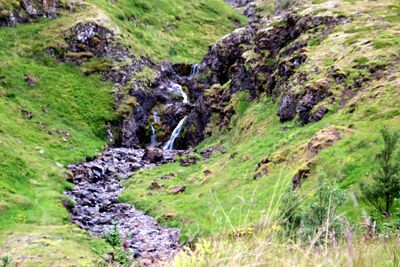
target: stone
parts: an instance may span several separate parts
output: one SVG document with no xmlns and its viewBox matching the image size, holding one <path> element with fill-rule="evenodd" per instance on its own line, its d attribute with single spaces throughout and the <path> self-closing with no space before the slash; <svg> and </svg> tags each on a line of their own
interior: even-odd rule
<svg viewBox="0 0 400 267">
<path fill-rule="evenodd" d="M 157 163 L 162 161 L 163 159 L 163 152 L 161 149 L 154 147 L 147 147 L 145 150 L 144 157 L 143 155 L 143 160 L 149 161 L 151 163 Z"/>
<path fill-rule="evenodd" d="M 32 87 L 36 86 L 37 80 L 32 74 L 26 74 L 25 76 L 25 80 L 27 84 L 31 87 Z"/>
<path fill-rule="evenodd" d="M 186 167 L 191 166 L 197 164 L 197 162 L 199 159 L 197 156 L 193 155 L 188 155 L 190 156 L 182 156 L 180 159 L 180 164 L 181 166 Z"/>
<path fill-rule="evenodd" d="M 202 172 L 207 176 L 212 174 L 212 171 L 211 171 L 207 169 Z"/>
<path fill-rule="evenodd" d="M 171 179 L 176 177 L 177 176 L 173 173 L 168 173 L 170 174 L 166 174 L 159 177 L 161 179 Z"/>
<path fill-rule="evenodd" d="M 23 109 L 21 110 L 22 116 L 26 119 L 31 120 L 33 117 L 33 113 L 27 110 Z"/>
<path fill-rule="evenodd" d="M 293 177 L 292 182 L 292 186 L 293 190 L 294 190 L 300 187 L 302 182 L 306 179 L 307 179 L 310 173 L 310 169 L 306 168 L 307 169 L 302 169 L 298 170 L 295 176 Z"/>
<path fill-rule="evenodd" d="M 149 189 L 149 190 L 153 190 L 160 189 L 161 187 L 161 186 L 158 182 L 154 181 L 150 184 Z"/>
<path fill-rule="evenodd" d="M 170 190 L 170 193 L 173 194 L 178 194 L 184 192 L 186 190 L 186 186 L 178 185 L 180 186 L 177 186 Z"/>
<path fill-rule="evenodd" d="M 342 138 L 339 131 L 332 126 L 328 127 L 321 130 L 311 139 L 307 145 L 307 151 L 309 158 L 313 158 L 323 150 L 333 145 Z"/>
</svg>

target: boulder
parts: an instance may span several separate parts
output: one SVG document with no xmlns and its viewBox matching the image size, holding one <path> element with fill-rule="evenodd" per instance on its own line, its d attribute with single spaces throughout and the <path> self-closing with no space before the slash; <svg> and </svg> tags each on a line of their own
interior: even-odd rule
<svg viewBox="0 0 400 267">
<path fill-rule="evenodd" d="M 151 163 L 158 163 L 162 161 L 163 159 L 163 152 L 161 149 L 154 147 L 147 147 L 145 150 L 144 157 L 143 155 L 143 160 L 147 161 Z"/>
<path fill-rule="evenodd" d="M 311 139 L 307 145 L 307 153 L 310 159 L 311 158 L 312 158 L 328 147 L 333 146 L 337 141 L 341 139 L 341 136 L 339 131 L 332 126 L 330 126 L 326 128 L 321 130 Z"/>
<path fill-rule="evenodd" d="M 294 190 L 300 187 L 302 182 L 306 179 L 307 179 L 310 173 L 310 169 L 306 168 L 304 169 L 300 169 L 293 178 L 292 181 L 292 186 L 293 190 Z"/>
<path fill-rule="evenodd" d="M 180 158 L 180 165 L 184 167 L 192 166 L 193 165 L 197 164 L 197 162 L 199 159 L 199 157 L 194 155 L 185 155 Z"/>
<path fill-rule="evenodd" d="M 171 195 L 172 194 L 176 194 L 184 192 L 186 190 L 186 186 L 178 185 L 180 186 L 177 186 L 170 190 Z"/>
<path fill-rule="evenodd" d="M 171 179 L 176 177 L 177 176 L 173 173 L 168 173 L 170 174 L 161 175 L 163 176 L 159 177 L 161 179 Z"/>
</svg>

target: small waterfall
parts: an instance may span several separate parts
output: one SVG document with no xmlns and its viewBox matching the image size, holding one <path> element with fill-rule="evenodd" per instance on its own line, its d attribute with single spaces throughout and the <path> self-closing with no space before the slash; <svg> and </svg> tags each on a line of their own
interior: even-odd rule
<svg viewBox="0 0 400 267">
<path fill-rule="evenodd" d="M 151 129 L 152 133 L 151 138 L 151 146 L 152 146 L 156 147 L 158 143 L 157 140 L 156 130 L 154 126 L 152 125 L 151 124 Z"/>
<path fill-rule="evenodd" d="M 194 64 L 193 66 L 192 64 L 191 70 L 190 77 L 193 77 L 197 74 L 198 70 L 198 64 Z"/>
<path fill-rule="evenodd" d="M 179 123 L 177 126 L 173 131 L 171 136 L 164 146 L 163 145 L 163 150 L 173 150 L 174 143 L 176 139 L 180 134 L 185 122 L 187 118 L 187 116 L 185 116 Z"/>
<path fill-rule="evenodd" d="M 183 91 L 182 86 L 176 83 L 172 83 L 171 88 L 170 86 L 170 90 L 179 94 L 183 97 L 183 103 L 189 103 L 189 100 L 187 94 Z"/>
<path fill-rule="evenodd" d="M 155 123 L 157 123 L 161 120 L 160 119 L 158 115 L 158 112 L 155 110 L 154 109 L 153 115 L 153 119 Z"/>
</svg>

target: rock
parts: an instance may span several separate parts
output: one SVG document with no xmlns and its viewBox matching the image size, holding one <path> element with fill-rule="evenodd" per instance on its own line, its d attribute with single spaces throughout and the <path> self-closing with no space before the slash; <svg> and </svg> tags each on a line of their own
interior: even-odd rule
<svg viewBox="0 0 400 267">
<path fill-rule="evenodd" d="M 328 147 L 333 146 L 337 141 L 341 139 L 341 135 L 340 135 L 339 131 L 332 126 L 330 126 L 326 128 L 319 131 L 310 141 L 307 145 L 307 151 L 309 158 L 313 158 L 323 150 Z"/>
<path fill-rule="evenodd" d="M 197 162 L 199 159 L 198 157 L 193 155 L 188 155 L 190 156 L 182 156 L 180 159 L 180 165 L 184 167 L 187 167 L 197 164 Z"/>
<path fill-rule="evenodd" d="M 22 108 L 21 112 L 24 118 L 30 120 L 33 118 L 33 113 L 27 110 L 23 109 Z"/>
<path fill-rule="evenodd" d="M 207 169 L 202 172 L 207 176 L 212 174 L 212 171 L 211 171 Z"/>
<path fill-rule="evenodd" d="M 156 181 L 154 181 L 150 184 L 149 188 L 150 190 L 154 190 L 162 188 L 161 187 L 160 183 L 159 185 Z"/>
<path fill-rule="evenodd" d="M 178 185 L 180 186 L 177 186 L 170 190 L 171 195 L 172 194 L 176 194 L 184 192 L 186 190 L 186 186 Z"/>
<path fill-rule="evenodd" d="M 37 80 L 32 74 L 26 74 L 25 76 L 25 80 L 27 84 L 31 87 L 32 87 L 36 86 Z"/>
<path fill-rule="evenodd" d="M 62 163 L 58 162 L 55 163 L 57 167 L 62 168 L 64 168 L 64 165 Z"/>
<path fill-rule="evenodd" d="M 293 176 L 292 182 L 292 186 L 293 190 L 294 190 L 300 187 L 302 182 L 308 177 L 310 173 L 310 169 L 306 168 L 308 169 L 300 169 L 294 177 Z"/>
<path fill-rule="evenodd" d="M 268 174 L 269 172 L 268 168 L 265 166 L 263 166 L 259 168 L 256 173 L 253 177 L 254 180 L 258 180 L 259 179 L 263 176 Z"/>
<path fill-rule="evenodd" d="M 176 177 L 177 176 L 173 173 L 168 173 L 170 174 L 166 174 L 158 178 L 163 179 L 171 179 Z"/>
<path fill-rule="evenodd" d="M 158 163 L 162 161 L 164 157 L 163 156 L 163 152 L 161 149 L 154 147 L 147 147 L 145 150 L 144 157 L 143 155 L 143 160 L 145 160 L 151 163 Z"/>
<path fill-rule="evenodd" d="M 203 150 L 199 153 L 205 158 L 209 158 L 216 152 L 226 153 L 227 151 L 226 149 L 221 146 L 222 145 L 216 144 L 218 145 L 215 145 L 206 149 Z"/>
<path fill-rule="evenodd" d="M 173 220 L 176 218 L 176 214 L 172 213 L 167 213 L 163 216 L 164 218 L 164 219 L 168 221 Z"/>
<path fill-rule="evenodd" d="M 71 210 L 75 207 L 76 203 L 71 199 L 70 198 L 66 198 L 62 200 L 62 203 L 65 208 L 70 211 Z"/>
</svg>

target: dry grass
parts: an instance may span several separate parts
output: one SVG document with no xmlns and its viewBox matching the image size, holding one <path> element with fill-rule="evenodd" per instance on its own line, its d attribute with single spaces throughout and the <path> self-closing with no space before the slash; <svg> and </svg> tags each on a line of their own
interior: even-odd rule
<svg viewBox="0 0 400 267">
<path fill-rule="evenodd" d="M 318 247 L 302 244 L 298 242 L 284 241 L 280 240 L 275 233 L 277 228 L 272 225 L 269 228 L 252 236 L 233 240 L 225 237 L 199 241 L 194 251 L 187 248 L 173 261 L 172 266 L 273 266 L 361 266 L 400 266 L 400 251 L 398 248 L 400 241 L 399 237 L 389 237 L 391 238 L 379 237 L 372 239 L 358 238 L 351 234 L 337 246 L 322 247 Z"/>
</svg>

